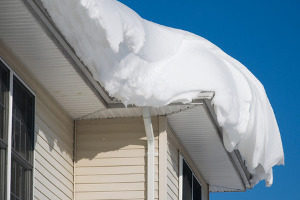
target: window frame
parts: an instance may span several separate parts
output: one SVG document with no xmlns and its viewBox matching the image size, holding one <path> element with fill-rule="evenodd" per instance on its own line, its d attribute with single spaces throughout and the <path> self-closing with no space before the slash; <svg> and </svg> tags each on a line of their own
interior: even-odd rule
<svg viewBox="0 0 300 200">
<path fill-rule="evenodd" d="M 204 192 L 204 188 L 201 183 L 201 182 L 197 176 L 194 172 L 193 169 L 188 162 L 180 152 L 179 155 L 179 187 L 179 200 L 183 200 L 183 163 L 185 162 L 186 164 L 189 168 L 192 173 L 192 200 L 193 198 L 193 192 L 194 194 L 193 187 L 193 180 L 196 179 L 201 188 L 201 199 L 205 199 L 203 197 Z"/>
<path fill-rule="evenodd" d="M 8 113 L 9 101 L 8 103 L 9 97 L 9 88 L 10 74 L 10 70 L 3 64 L 1 64 L 1 70 L 0 68 L 1 73 L 3 72 L 6 74 L 1 74 L 1 79 L 4 78 L 4 80 L 1 80 L 2 84 L 1 82 L 2 87 L 0 92 L 4 92 L 2 96 L 3 100 L 2 105 L 0 105 L 2 107 L 3 111 L 1 114 L 1 118 L 2 122 L 1 123 L 3 126 L 1 132 L 0 142 L 0 146 L 1 162 L 3 161 L 5 162 L 1 163 L 0 164 L 1 175 L 0 178 L 4 180 L 0 180 L 0 188 L 4 190 L 4 192 L 0 195 L 0 199 L 4 198 L 5 200 L 6 196 L 6 192 L 7 166 L 7 149 L 8 147 L 7 142 L 8 122 Z M 4 85 L 4 87 L 6 86 L 6 91 L 2 91 Z M 4 84 L 3 86 L 2 83 Z"/>
<path fill-rule="evenodd" d="M 30 200 L 32 200 L 34 195 L 34 189 L 35 163 L 35 147 L 36 141 L 35 124 L 36 102 L 36 94 L 11 67 L 6 63 L 2 57 L 0 57 L 0 63 L 8 70 L 9 74 L 9 78 L 8 105 L 8 111 L 6 123 L 7 129 L 6 138 L 7 142 L 6 153 L 6 173 L 5 190 L 6 188 L 5 196 L 5 200 L 11 200 L 11 175 L 12 159 L 13 161 L 12 154 L 12 138 L 13 104 L 13 91 L 14 79 L 15 79 L 32 95 L 33 99 L 33 115 L 32 134 L 33 140 L 32 161 L 31 172 L 32 170 L 31 182 L 32 186 L 31 187 L 31 195 Z"/>
</svg>

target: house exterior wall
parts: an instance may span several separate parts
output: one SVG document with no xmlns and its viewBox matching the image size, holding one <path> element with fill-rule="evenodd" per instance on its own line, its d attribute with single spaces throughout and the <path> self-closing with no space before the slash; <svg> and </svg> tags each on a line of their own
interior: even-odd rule
<svg viewBox="0 0 300 200">
<path fill-rule="evenodd" d="M 33 191 L 34 199 L 49 199 L 53 200 L 60 199 L 66 200 L 73 199 L 73 121 L 53 99 L 30 74 L 19 60 L 7 49 L 4 46 L 0 40 L 0 53 L 1 57 L 8 65 L 35 94 L 35 99 L 36 103 L 35 110 L 35 141 L 33 181 Z"/>
<path fill-rule="evenodd" d="M 147 141 L 144 124 L 142 118 L 117 118 L 115 119 L 82 120 L 76 121 L 76 136 L 75 189 L 75 196 L 76 200 L 93 199 L 146 199 L 147 157 Z M 158 142 L 158 118 L 152 118 L 155 140 L 155 199 L 158 199 L 158 153 L 159 149 Z"/>
<path fill-rule="evenodd" d="M 147 193 L 146 189 L 147 175 L 147 142 L 143 118 L 125 118 L 90 120 L 78 120 L 74 128 L 74 122 L 32 76 L 23 65 L 0 41 L 0 56 L 8 65 L 35 94 L 36 105 L 35 110 L 35 137 L 34 184 L 33 189 L 34 199 L 51 199 L 75 200 L 94 199 L 146 199 Z M 168 125 L 166 116 L 152 118 L 155 140 L 155 199 L 162 199 L 179 200 L 179 152 L 184 157 L 203 186 L 203 200 L 208 200 L 208 187 L 176 136 Z M 74 147 L 74 129 L 76 129 L 76 143 Z M 73 160 L 73 150 L 76 154 Z"/>
</svg>

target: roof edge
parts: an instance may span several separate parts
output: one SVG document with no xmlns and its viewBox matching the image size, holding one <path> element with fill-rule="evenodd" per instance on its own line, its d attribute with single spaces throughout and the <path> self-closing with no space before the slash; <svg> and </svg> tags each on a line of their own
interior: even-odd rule
<svg viewBox="0 0 300 200">
<path fill-rule="evenodd" d="M 239 150 L 235 150 L 231 152 L 229 152 L 225 149 L 231 160 L 237 173 L 238 173 L 242 182 L 244 186 L 244 190 L 253 188 L 253 184 L 251 184 L 251 179 L 252 175 L 251 174 L 248 170 L 240 154 Z M 214 125 L 217 130 L 219 137 L 223 145 L 223 139 L 222 128 L 218 125 L 217 118 L 212 105 L 211 104 L 211 100 L 207 99 L 205 99 L 203 100 L 207 114 L 209 115 Z"/>
<path fill-rule="evenodd" d="M 82 62 L 76 54 L 74 50 L 64 37 L 51 19 L 45 8 L 39 0 L 22 0 L 26 6 L 39 23 L 45 32 L 50 38 L 57 46 L 72 65 L 77 72 L 106 108 L 120 108 L 125 107 L 123 103 L 109 96 L 106 90 L 93 77 L 91 73 L 88 69 Z M 250 181 L 251 175 L 247 169 L 244 163 L 238 150 L 234 150 L 233 152 L 227 152 L 230 158 L 244 185 L 245 189 L 248 189 L 253 187 Z M 190 104 L 193 104 L 203 102 L 206 110 L 216 128 L 221 141 L 223 144 L 222 128 L 218 125 L 216 116 L 210 102 L 214 95 L 214 92 L 201 92 L 199 97 L 193 100 Z M 178 104 L 184 104 L 186 103 L 176 102 L 169 105 Z"/>
</svg>

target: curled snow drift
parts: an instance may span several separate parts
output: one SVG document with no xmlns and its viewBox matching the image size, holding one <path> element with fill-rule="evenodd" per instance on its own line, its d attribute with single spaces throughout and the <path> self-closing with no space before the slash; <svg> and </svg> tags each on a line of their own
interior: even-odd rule
<svg viewBox="0 0 300 200">
<path fill-rule="evenodd" d="M 176 101 L 189 101 L 196 97 L 202 91 L 216 91 L 213 101 L 219 125 L 223 128 L 224 144 L 228 151 L 238 149 L 246 163 L 248 169 L 253 175 L 252 181 L 254 185 L 260 180 L 265 179 L 268 186 L 272 184 L 272 167 L 277 164 L 283 164 L 284 158 L 279 129 L 271 106 L 262 85 L 242 64 L 202 37 L 183 31 L 159 25 L 143 19 L 129 8 L 117 1 L 113 0 L 42 0 L 45 7 L 62 33 L 75 50 L 77 54 L 91 71 L 95 79 L 101 83 L 111 95 L 121 100 L 126 104 L 134 104 L 140 106 L 161 106 Z"/>
</svg>

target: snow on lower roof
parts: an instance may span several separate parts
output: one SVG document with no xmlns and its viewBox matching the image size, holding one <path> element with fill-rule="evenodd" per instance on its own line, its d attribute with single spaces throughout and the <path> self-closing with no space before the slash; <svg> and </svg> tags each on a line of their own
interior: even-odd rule
<svg viewBox="0 0 300 200">
<path fill-rule="evenodd" d="M 203 38 L 188 32 L 164 26 L 145 20 L 132 10 L 118 1 L 112 0 L 41 0 L 55 23 L 75 51 L 78 56 L 90 70 L 94 78 L 103 85 L 110 95 L 117 98 L 126 104 L 134 104 L 138 106 L 162 106 L 174 102 L 189 102 L 202 91 L 215 91 L 213 102 L 218 122 L 223 130 L 224 145 L 228 151 L 239 150 L 249 171 L 253 176 L 252 180 L 254 185 L 260 180 L 265 179 L 268 186 L 273 183 L 272 166 L 284 163 L 284 155 L 278 126 L 271 106 L 262 85 L 246 67 L 225 53 L 215 45 Z"/>
</svg>

